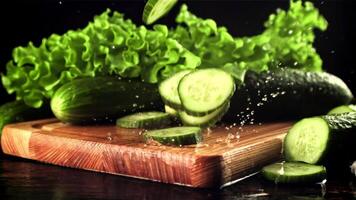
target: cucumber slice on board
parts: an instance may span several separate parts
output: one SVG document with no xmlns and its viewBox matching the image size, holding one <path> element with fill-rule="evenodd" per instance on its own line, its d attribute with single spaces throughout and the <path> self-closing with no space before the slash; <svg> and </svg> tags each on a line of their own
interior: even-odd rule
<svg viewBox="0 0 356 200">
<path fill-rule="evenodd" d="M 212 126 L 222 118 L 223 116 L 228 110 L 230 106 L 230 102 L 227 102 L 226 104 L 209 114 L 202 116 L 193 116 L 188 114 L 184 111 L 180 111 L 179 114 L 179 116 L 183 124 L 188 126 L 192 126 L 207 127 Z"/>
<path fill-rule="evenodd" d="M 356 112 L 356 105 L 343 105 L 336 107 L 329 111 L 328 113 L 329 115 L 332 114 L 338 114 L 350 112 Z"/>
<path fill-rule="evenodd" d="M 161 17 L 168 13 L 172 7 L 176 4 L 177 0 L 148 0 L 144 8 L 143 15 L 143 21 L 147 24 L 151 24 L 153 23 Z"/>
<path fill-rule="evenodd" d="M 172 145 L 176 145 L 178 146 L 183 145 L 196 144 L 201 141 L 202 141 L 202 132 L 201 128 L 197 127 L 192 127 L 185 126 L 181 127 L 177 127 L 148 131 L 144 133 L 144 137 L 146 141 L 151 139 L 156 141 L 162 144 Z"/>
<path fill-rule="evenodd" d="M 159 92 L 165 104 L 174 109 L 179 109 L 182 107 L 178 92 L 178 86 L 181 79 L 187 74 L 191 72 L 191 70 L 184 70 L 180 72 L 179 72 L 168 78 L 160 83 L 159 88 Z"/>
<path fill-rule="evenodd" d="M 348 148 L 353 149 L 355 144 L 356 132 L 356 112 L 350 112 L 348 113 L 331 115 L 327 115 L 319 117 L 306 118 L 299 121 L 288 131 L 284 141 L 284 156 L 287 161 L 300 161 L 312 164 L 320 163 L 326 156 L 329 152 L 333 152 L 334 156 L 338 154 L 334 153 L 340 151 L 341 154 L 346 154 Z M 349 155 L 355 157 L 352 153 Z M 342 155 L 337 156 L 342 158 Z"/>
<path fill-rule="evenodd" d="M 234 93 L 235 89 L 235 83 L 233 77 L 226 72 L 222 70 L 214 68 L 205 69 L 197 70 L 188 74 L 183 77 L 179 83 L 178 88 L 178 92 L 184 111 L 191 115 L 196 116 L 203 116 L 208 114 L 214 111 L 222 106 L 227 103 Z"/>
<path fill-rule="evenodd" d="M 283 162 L 279 163 L 275 163 L 270 165 L 265 166 L 262 170 L 262 175 L 268 180 L 272 181 L 276 183 L 307 183 L 320 182 L 326 178 L 326 170 L 324 166 L 314 165 L 309 164 L 305 163 L 295 162 Z"/>
<path fill-rule="evenodd" d="M 165 127 L 171 124 L 170 114 L 162 112 L 157 112 L 151 111 L 153 112 L 144 112 L 136 113 L 122 117 L 118 119 L 117 118 L 116 124 L 117 126 L 125 128 L 160 128 Z"/>
</svg>

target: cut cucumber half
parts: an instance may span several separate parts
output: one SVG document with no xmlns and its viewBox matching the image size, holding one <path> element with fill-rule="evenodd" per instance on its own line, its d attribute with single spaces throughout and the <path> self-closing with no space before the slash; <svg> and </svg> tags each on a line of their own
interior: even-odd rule
<svg viewBox="0 0 356 200">
<path fill-rule="evenodd" d="M 149 24 L 151 24 L 157 20 L 161 17 L 168 13 L 170 9 L 174 6 L 177 1 L 178 0 L 148 0 L 144 8 L 143 15 L 143 19 L 144 23 Z"/>
<path fill-rule="evenodd" d="M 336 107 L 329 111 L 328 113 L 329 115 L 332 114 L 338 114 L 350 112 L 356 112 L 356 105 L 343 105 Z"/>
<path fill-rule="evenodd" d="M 284 145 L 284 153 L 286 160 L 291 161 L 300 161 L 312 164 L 318 163 L 321 160 L 327 149 L 330 137 L 330 130 L 328 125 L 326 121 L 319 117 L 309 118 L 303 119 L 295 124 L 288 132 L 285 138 Z"/>
<path fill-rule="evenodd" d="M 144 135 L 144 137 L 146 141 L 151 139 L 156 141 L 162 144 L 171 145 L 175 145 L 179 146 L 182 145 L 197 144 L 197 143 L 202 141 L 202 132 L 201 128 L 197 127 L 192 127 L 185 126 L 181 127 L 177 127 L 147 131 Z"/>
<path fill-rule="evenodd" d="M 180 72 L 179 72 L 168 78 L 160 83 L 159 88 L 159 92 L 165 104 L 174 109 L 180 109 L 181 107 L 181 102 L 178 93 L 178 86 L 181 79 L 187 74 L 191 72 L 191 70 L 184 70 Z"/>
<path fill-rule="evenodd" d="M 125 128 L 160 128 L 165 127 L 171 124 L 171 121 L 169 113 L 151 111 L 153 112 L 142 112 L 129 115 L 125 116 L 121 118 L 117 119 L 116 124 L 117 126 Z"/>
<path fill-rule="evenodd" d="M 356 144 L 356 111 L 347 113 L 328 115 L 317 117 L 306 118 L 299 121 L 289 130 L 284 140 L 284 156 L 287 161 L 300 161 L 311 164 L 314 164 L 335 159 L 335 155 L 341 159 L 356 159 L 356 154 L 345 152 L 353 151 Z"/>
<path fill-rule="evenodd" d="M 184 111 L 181 111 L 179 112 L 179 116 L 181 120 L 184 125 L 195 126 L 203 127 L 207 127 L 215 125 L 215 123 L 219 121 L 228 110 L 230 106 L 230 102 L 229 102 L 224 105 L 211 113 L 203 116 L 194 116 L 190 115 Z"/>
<path fill-rule="evenodd" d="M 320 182 L 326 178 L 326 170 L 324 166 L 307 164 L 308 163 L 292 162 L 283 162 L 279 163 L 276 163 L 266 166 L 262 169 L 262 175 L 268 180 L 272 181 L 276 183 L 307 183 Z"/>
<path fill-rule="evenodd" d="M 191 115 L 196 116 L 203 116 L 212 112 L 219 108 L 229 101 L 235 90 L 235 83 L 233 77 L 226 72 L 222 70 L 214 68 L 205 69 L 197 70 L 188 74 L 183 77 L 179 83 L 178 88 L 178 93 L 183 107 L 186 112 Z"/>
</svg>

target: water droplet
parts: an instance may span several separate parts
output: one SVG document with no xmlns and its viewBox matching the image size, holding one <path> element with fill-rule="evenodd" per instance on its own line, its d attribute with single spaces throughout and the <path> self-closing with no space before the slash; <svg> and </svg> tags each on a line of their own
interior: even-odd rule
<svg viewBox="0 0 356 200">
<path fill-rule="evenodd" d="M 138 99 L 139 97 L 139 95 L 135 95 L 135 98 Z"/>
<path fill-rule="evenodd" d="M 132 106 L 134 107 L 134 108 L 138 106 L 135 102 Z"/>
</svg>

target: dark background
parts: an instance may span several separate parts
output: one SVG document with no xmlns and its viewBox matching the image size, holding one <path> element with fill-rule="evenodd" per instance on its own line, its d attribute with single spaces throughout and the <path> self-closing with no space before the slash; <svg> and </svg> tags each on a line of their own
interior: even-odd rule
<svg viewBox="0 0 356 200">
<path fill-rule="evenodd" d="M 26 46 L 29 41 L 33 41 L 36 45 L 40 44 L 41 39 L 48 36 L 53 33 L 57 33 L 61 34 L 70 29 L 82 28 L 90 21 L 92 20 L 94 15 L 100 14 L 108 8 L 124 13 L 127 18 L 131 18 L 136 24 L 143 24 L 141 19 L 145 0 L 32 0 L 30 1 L 10 0 L 0 2 L 0 71 L 2 74 L 5 70 L 5 65 L 11 58 L 12 49 L 20 45 Z M 323 32 L 316 31 L 316 36 L 315 46 L 324 61 L 324 69 L 342 78 L 356 95 L 356 84 L 355 53 L 354 49 L 356 32 L 352 31 L 356 29 L 355 16 L 356 1 L 352 0 L 318 0 L 313 3 L 327 19 L 329 23 L 327 31 Z M 277 8 L 287 9 L 289 5 L 289 0 L 196 0 L 184 1 L 180 0 L 179 2 L 169 14 L 157 22 L 171 25 L 170 26 L 174 25 L 174 19 L 180 6 L 183 2 L 188 4 L 190 10 L 198 16 L 204 18 L 211 18 L 215 20 L 218 25 L 226 26 L 231 34 L 235 36 L 241 36 L 259 34 L 263 29 L 263 23 L 271 13 L 274 13 Z M 14 96 L 8 95 L 1 85 L 0 88 L 0 103 L 13 100 Z"/>
</svg>

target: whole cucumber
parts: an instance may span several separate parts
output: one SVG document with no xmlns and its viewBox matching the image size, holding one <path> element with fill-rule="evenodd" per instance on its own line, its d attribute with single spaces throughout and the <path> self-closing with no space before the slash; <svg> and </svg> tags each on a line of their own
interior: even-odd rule
<svg viewBox="0 0 356 200">
<path fill-rule="evenodd" d="M 224 120 L 229 122 L 243 120 L 248 121 L 252 119 L 260 121 L 285 120 L 291 120 L 306 117 L 326 114 L 331 109 L 337 106 L 348 104 L 352 101 L 353 95 L 345 83 L 339 78 L 326 72 L 306 72 L 299 70 L 285 68 L 277 70 L 262 72 L 260 73 L 249 71 L 246 74 L 244 83 L 236 91 L 231 100 L 231 106 L 229 112 L 225 115 Z"/>
<path fill-rule="evenodd" d="M 50 107 L 48 102 L 46 102 L 39 108 L 34 108 L 27 105 L 22 101 L 20 100 L 16 100 L 14 101 L 8 102 L 0 106 L 0 136 L 4 126 L 10 123 L 21 122 L 23 121 L 39 119 L 44 118 L 53 117 Z"/>
<path fill-rule="evenodd" d="M 108 122 L 112 122 L 119 117 L 126 115 L 130 113 L 151 110 L 162 110 L 163 106 L 158 90 L 157 85 L 153 84 L 145 83 L 139 80 L 123 79 L 116 77 L 106 76 L 108 77 L 100 77 L 76 79 L 60 87 L 55 93 L 51 101 L 51 107 L 53 112 L 58 119 L 62 121 L 77 124 L 82 124 Z"/>
</svg>

